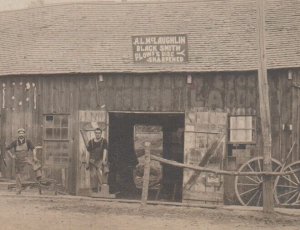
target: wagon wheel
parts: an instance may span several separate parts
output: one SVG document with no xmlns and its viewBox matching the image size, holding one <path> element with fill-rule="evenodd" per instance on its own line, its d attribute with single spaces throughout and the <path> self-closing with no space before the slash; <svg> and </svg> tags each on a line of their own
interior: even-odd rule
<svg viewBox="0 0 300 230">
<path fill-rule="evenodd" d="M 300 203 L 300 171 L 287 175 L 277 176 L 275 183 L 275 199 L 277 203 L 277 204 L 290 205 L 299 205 Z M 300 169 L 300 161 L 295 162 L 288 165 L 284 168 L 283 172 L 288 172 Z"/>
<path fill-rule="evenodd" d="M 262 198 L 263 186 L 263 177 L 258 175 L 245 176 L 241 175 L 235 177 L 235 192 L 238 199 L 241 204 L 245 206 L 262 206 L 263 196 Z M 263 157 L 256 157 L 251 159 L 245 163 L 239 168 L 238 172 L 263 172 Z M 272 158 L 272 172 L 279 172 L 282 166 L 280 162 Z"/>
</svg>

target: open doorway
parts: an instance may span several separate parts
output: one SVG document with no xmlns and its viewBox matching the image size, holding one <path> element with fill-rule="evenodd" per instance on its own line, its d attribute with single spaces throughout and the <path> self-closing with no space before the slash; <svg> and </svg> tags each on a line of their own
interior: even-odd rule
<svg viewBox="0 0 300 230">
<path fill-rule="evenodd" d="M 132 199 L 140 199 L 141 193 L 141 189 L 136 185 L 136 181 L 134 180 L 135 170 L 138 161 L 135 149 L 135 128 L 137 125 L 150 126 L 157 126 L 161 127 L 162 133 L 162 157 L 168 159 L 174 160 L 179 162 L 183 162 L 183 154 L 184 148 L 183 144 L 184 118 L 184 113 L 129 113 L 109 112 L 109 119 L 110 123 L 109 132 L 109 146 L 111 169 L 109 181 L 111 192 L 119 192 L 117 196 L 119 198 Z M 149 199 L 156 199 L 170 201 L 181 201 L 182 197 L 182 186 L 183 174 L 182 169 L 166 165 L 162 165 L 160 184 L 156 189 L 149 189 Z"/>
</svg>

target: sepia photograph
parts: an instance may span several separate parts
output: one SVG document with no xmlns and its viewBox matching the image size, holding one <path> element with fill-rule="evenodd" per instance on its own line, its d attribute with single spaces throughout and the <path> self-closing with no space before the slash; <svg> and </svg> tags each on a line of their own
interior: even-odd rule
<svg viewBox="0 0 300 230">
<path fill-rule="evenodd" d="M 0 0 L 0 229 L 6 230 L 224 230 L 300 230 L 300 0 Z"/>
</svg>

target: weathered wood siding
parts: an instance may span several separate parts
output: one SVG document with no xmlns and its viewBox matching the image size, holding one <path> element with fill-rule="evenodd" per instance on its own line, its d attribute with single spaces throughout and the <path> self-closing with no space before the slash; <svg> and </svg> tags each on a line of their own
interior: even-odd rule
<svg viewBox="0 0 300 230">
<path fill-rule="evenodd" d="M 225 110 L 235 113 L 237 109 L 257 110 L 257 89 L 256 73 L 250 73 L 221 74 L 203 73 L 199 74 L 195 73 L 191 84 L 187 84 L 187 74 L 183 73 L 142 74 L 107 74 L 103 76 L 103 81 L 99 81 L 99 76 L 81 78 L 80 83 L 80 109 L 96 109 L 100 106 L 105 104 L 108 111 L 132 111 L 165 112 L 183 112 L 187 109 L 194 107 L 207 107 Z"/>
<path fill-rule="evenodd" d="M 187 84 L 187 73 L 127 74 L 81 74 L 38 76 L 9 76 L 0 78 L 2 88 L 0 92 L 1 118 L 1 141 L 2 147 L 8 144 L 16 135 L 17 128 L 22 127 L 26 128 L 28 137 L 37 145 L 43 145 L 43 127 L 45 114 L 68 114 L 70 125 L 69 135 L 70 147 L 70 157 L 68 171 L 68 190 L 75 193 L 75 180 L 78 157 L 79 126 L 78 117 L 79 110 L 97 110 L 104 108 L 108 111 L 133 111 L 156 112 L 183 112 L 195 107 L 205 107 L 218 110 L 227 111 L 229 115 L 257 115 L 257 137 L 256 154 L 259 155 L 261 143 L 260 132 L 257 81 L 255 72 L 236 72 L 234 73 L 192 73 L 192 84 Z M 280 161 L 288 151 L 295 139 L 296 144 L 293 155 L 293 160 L 299 159 L 299 138 L 300 124 L 299 120 L 300 90 L 300 70 L 290 70 L 290 81 L 288 78 L 289 70 L 274 70 L 269 72 L 273 147 L 272 155 Z M 6 177 L 13 177 L 13 172 L 9 166 L 5 173 Z M 292 130 L 288 129 L 292 124 Z"/>
<path fill-rule="evenodd" d="M 300 139 L 300 91 L 300 70 L 278 70 L 270 72 L 270 91 L 272 127 L 272 140 L 273 148 L 272 156 L 279 160 L 284 161 L 294 141 L 297 144 L 294 147 L 292 155 L 288 160 L 289 163 L 300 159 L 299 151 Z"/>
<path fill-rule="evenodd" d="M 291 122 L 293 130 L 292 135 L 292 140 L 296 142 L 296 147 L 293 151 L 293 156 L 292 161 L 300 160 L 300 69 L 296 70 L 290 71 L 290 75 L 293 77 L 292 84 L 292 122 Z"/>
<path fill-rule="evenodd" d="M 61 175 L 67 180 L 65 185 L 70 192 L 75 191 L 75 173 L 76 155 L 72 153 L 77 150 L 73 144 L 78 138 L 76 134 L 73 130 L 78 130 L 78 117 L 79 95 L 79 89 L 78 91 L 79 82 L 72 77 L 62 76 L 28 76 L 16 77 L 13 76 L 9 77 L 3 77 L 0 79 L 2 88 L 0 101 L 1 103 L 1 138 L 2 149 L 12 141 L 16 137 L 18 128 L 23 127 L 26 129 L 28 138 L 32 140 L 34 144 L 43 146 L 43 142 L 44 132 L 43 127 L 46 114 L 69 114 L 69 140 L 70 144 L 69 153 L 69 166 L 65 175 Z M 6 168 L 4 173 L 6 177 L 13 178 L 14 174 L 12 168 L 12 161 L 8 160 L 9 167 Z M 56 178 L 59 175 L 51 175 Z"/>
</svg>

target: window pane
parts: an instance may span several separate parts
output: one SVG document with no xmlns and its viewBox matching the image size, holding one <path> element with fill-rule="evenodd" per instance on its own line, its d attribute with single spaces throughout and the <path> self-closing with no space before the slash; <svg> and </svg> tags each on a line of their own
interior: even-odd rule
<svg viewBox="0 0 300 230">
<path fill-rule="evenodd" d="M 68 128 L 62 128 L 61 131 L 61 139 L 68 139 Z"/>
<path fill-rule="evenodd" d="M 61 123 L 61 127 L 68 127 L 68 116 L 63 116 L 62 119 Z"/>
<path fill-rule="evenodd" d="M 248 129 L 252 129 L 253 126 L 251 125 L 253 124 L 252 119 L 253 121 L 252 117 L 247 116 L 246 118 L 245 116 L 245 128 Z"/>
<path fill-rule="evenodd" d="M 230 129 L 236 129 L 237 127 L 237 117 L 230 117 Z"/>
<path fill-rule="evenodd" d="M 246 121 L 246 117 L 237 117 L 236 121 L 237 123 L 237 125 L 236 125 L 238 129 L 243 129 L 247 126 L 245 125 Z"/>
<path fill-rule="evenodd" d="M 61 120 L 60 116 L 56 115 L 58 116 L 54 116 L 54 126 L 56 127 L 60 127 L 61 125 Z"/>
<path fill-rule="evenodd" d="M 54 128 L 54 134 L 53 138 L 56 139 L 61 139 L 60 132 L 60 128 Z"/>
<path fill-rule="evenodd" d="M 49 115 L 48 114 L 45 118 L 45 126 L 48 127 L 52 127 L 53 125 L 53 116 Z"/>
<path fill-rule="evenodd" d="M 53 129 L 51 128 L 46 128 L 46 139 L 52 139 L 53 137 Z"/>
<path fill-rule="evenodd" d="M 230 133 L 230 141 L 235 142 L 240 142 L 240 139 L 238 130 L 231 130 Z"/>
<path fill-rule="evenodd" d="M 252 134 L 252 130 L 247 130 L 244 132 L 245 136 L 245 140 L 246 142 L 250 142 L 253 141 Z"/>
<path fill-rule="evenodd" d="M 250 116 L 232 116 L 234 117 L 230 117 L 230 129 L 252 129 L 253 121 L 252 117 Z"/>
<path fill-rule="evenodd" d="M 253 136 L 254 131 L 255 133 L 255 119 L 251 116 L 233 116 L 231 117 L 230 118 L 230 142 L 241 142 L 239 143 L 248 142 L 252 142 L 254 141 Z"/>
<path fill-rule="evenodd" d="M 252 132 L 254 131 L 250 130 L 231 130 L 230 133 L 230 141 L 233 142 L 251 142 L 253 141 L 252 136 Z"/>
</svg>

